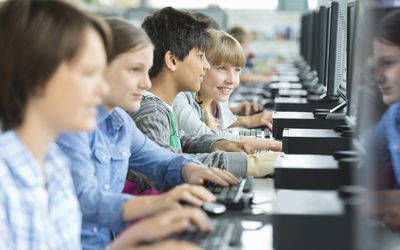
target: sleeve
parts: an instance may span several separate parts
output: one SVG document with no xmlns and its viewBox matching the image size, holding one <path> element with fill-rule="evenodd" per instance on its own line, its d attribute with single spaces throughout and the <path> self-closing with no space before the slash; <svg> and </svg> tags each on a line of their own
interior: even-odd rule
<svg viewBox="0 0 400 250">
<path fill-rule="evenodd" d="M 126 194 L 116 193 L 101 189 L 95 174 L 96 170 L 91 158 L 91 150 L 90 146 L 89 133 L 81 133 L 71 134 L 63 134 L 57 141 L 58 145 L 71 161 L 71 172 L 75 188 L 82 212 L 83 220 L 90 223 L 95 223 L 114 229 L 122 228 L 124 225 L 121 218 L 122 214 L 122 210 L 126 200 L 133 198 L 134 197 Z"/>
<path fill-rule="evenodd" d="M 7 214 L 6 209 L 6 199 L 3 188 L 0 184 L 0 236 L 0 240 L 1 244 L 0 245 L 0 250 L 12 249 L 16 248 L 13 245 L 13 241 L 10 230 L 10 226 L 8 222 L 9 220 L 6 215 Z M 2 167 L 1 164 L 0 162 L 0 167 Z"/>
<path fill-rule="evenodd" d="M 188 156 L 178 155 L 165 148 L 161 147 L 151 140 L 149 139 L 134 125 L 132 132 L 132 138 L 134 138 L 134 142 L 131 147 L 131 156 L 129 162 L 130 168 L 143 173 L 149 177 L 160 187 L 167 187 L 174 186 L 183 182 L 181 173 L 183 165 L 189 162 L 197 162 L 197 161 Z"/>
<path fill-rule="evenodd" d="M 385 114 L 376 126 L 366 131 L 361 136 L 360 140 L 365 150 L 368 155 L 372 155 L 375 161 L 378 166 L 384 166 L 390 159 L 390 153 L 388 147 L 388 143 L 389 143 L 387 135 L 387 123 L 390 118 L 389 112 L 386 112 Z"/>
<path fill-rule="evenodd" d="M 141 107 L 136 113 L 130 114 L 139 129 L 149 138 L 160 146 L 173 152 L 174 152 L 169 143 L 169 136 L 171 132 L 170 127 L 168 115 L 164 112 L 156 107 L 152 102 L 149 101 L 143 102 L 142 100 Z"/>
<path fill-rule="evenodd" d="M 162 147 L 167 149 L 173 152 L 173 150 L 169 144 L 169 136 L 171 132 L 170 124 L 168 115 L 167 111 L 163 110 L 161 106 L 157 106 L 157 103 L 150 98 L 149 97 L 146 101 L 142 101 L 140 109 L 136 112 L 131 115 L 139 129 L 152 140 L 156 143 Z M 204 135 L 200 137 L 195 137 L 191 136 L 180 136 L 182 147 L 183 152 L 188 153 L 203 153 L 210 152 L 213 145 L 219 138 L 218 138 L 213 135 Z"/>
<path fill-rule="evenodd" d="M 190 96 L 189 96 L 184 93 L 181 93 L 175 98 L 173 107 L 174 115 L 176 119 L 179 129 L 183 131 L 185 135 L 201 136 L 207 134 L 217 136 L 220 138 L 237 141 L 241 138 L 238 135 L 221 131 L 217 132 L 209 128 L 201 119 L 199 114 L 191 105 L 189 101 Z"/>
</svg>

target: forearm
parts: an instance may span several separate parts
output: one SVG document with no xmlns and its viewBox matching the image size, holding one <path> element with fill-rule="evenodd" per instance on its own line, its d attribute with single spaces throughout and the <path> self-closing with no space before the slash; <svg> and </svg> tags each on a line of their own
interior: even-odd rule
<svg viewBox="0 0 400 250">
<path fill-rule="evenodd" d="M 239 116 L 236 121 L 229 126 L 230 127 L 243 127 L 248 128 L 249 126 L 249 121 L 250 117 L 244 116 Z"/>
</svg>

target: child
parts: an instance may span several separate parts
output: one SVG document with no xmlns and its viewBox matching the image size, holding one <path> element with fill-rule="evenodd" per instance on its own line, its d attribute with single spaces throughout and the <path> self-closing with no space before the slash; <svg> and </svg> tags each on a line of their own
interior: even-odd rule
<svg viewBox="0 0 400 250">
<path fill-rule="evenodd" d="M 195 93 L 180 93 L 174 101 L 173 106 L 175 116 L 177 120 L 178 126 L 188 134 L 199 136 L 205 134 L 216 134 L 224 138 L 232 140 L 238 140 L 250 143 L 256 150 L 266 150 L 281 151 L 282 147 L 281 143 L 276 141 L 262 138 L 255 138 L 227 132 L 225 130 L 245 124 L 257 126 L 261 121 L 255 122 L 262 119 L 262 114 L 245 117 L 236 117 L 230 110 L 227 103 L 231 94 L 238 85 L 239 81 L 240 70 L 244 63 L 244 56 L 239 43 L 231 36 L 225 32 L 220 30 L 209 30 L 210 38 L 210 47 L 206 52 L 206 56 L 209 60 L 211 64 L 210 70 L 206 73 L 199 92 Z"/>
<path fill-rule="evenodd" d="M 204 53 L 208 45 L 208 36 L 206 32 L 206 24 L 195 20 L 191 14 L 167 7 L 146 18 L 142 26 L 149 36 L 155 46 L 153 67 L 149 71 L 152 84 L 150 91 L 143 97 L 140 110 L 131 114 L 140 130 L 157 143 L 163 147 L 175 152 L 194 153 L 204 153 L 194 155 L 205 164 L 227 169 L 236 176 L 246 176 L 246 156 L 242 153 L 215 152 L 210 154 L 211 151 L 222 150 L 228 151 L 232 143 L 226 140 L 222 140 L 214 135 L 205 135 L 198 137 L 179 135 L 179 130 L 174 120 L 171 104 L 176 95 L 182 91 L 197 91 L 209 65 Z"/>
<path fill-rule="evenodd" d="M 95 128 L 96 107 L 107 90 L 102 74 L 107 62 L 105 49 L 108 45 L 107 32 L 102 23 L 82 13 L 70 5 L 60 1 L 41 1 L 15 0 L 3 3 L 0 9 L 0 47 L 2 51 L 0 58 L 0 121 L 3 131 L 0 138 L 0 240 L 2 249 L 81 249 L 80 238 L 81 216 L 66 158 L 54 143 L 59 134 L 65 131 L 86 131 Z"/>
<path fill-rule="evenodd" d="M 201 186 L 181 185 L 162 195 L 133 197 L 122 192 L 127 174 L 128 167 L 141 172 L 148 176 L 161 188 L 169 188 L 185 182 L 196 184 L 201 184 L 206 180 L 225 185 L 237 183 L 237 179 L 225 171 L 214 168 L 205 168 L 189 158 L 175 154 L 158 146 L 139 131 L 125 110 L 134 111 L 140 107 L 140 101 L 144 90 L 150 87 L 148 72 L 153 62 L 153 45 L 143 30 L 136 28 L 127 22 L 117 19 L 106 19 L 112 30 L 113 42 L 109 64 L 105 71 L 105 77 L 111 90 L 104 98 L 102 106 L 98 108 L 97 127 L 92 133 L 64 134 L 56 141 L 61 148 L 69 157 L 72 163 L 72 174 L 83 216 L 83 223 L 81 235 L 84 249 L 103 249 L 110 241 L 110 231 L 117 232 L 124 228 L 124 223 L 134 220 L 179 206 L 179 201 L 183 200 L 197 206 L 201 205 L 205 201 L 214 200 L 214 196 Z"/>
<path fill-rule="evenodd" d="M 251 71 L 255 64 L 251 61 L 255 56 L 250 50 L 251 37 L 247 31 L 243 28 L 239 26 L 235 26 L 228 30 L 229 35 L 230 34 L 237 40 L 238 40 L 241 45 L 246 57 L 246 64 L 243 72 L 240 76 L 240 81 L 244 83 L 269 83 L 271 80 L 271 72 L 261 72 L 259 73 Z"/>
<path fill-rule="evenodd" d="M 65 157 L 53 142 L 62 131 L 77 131 L 94 129 L 97 106 L 108 89 L 101 74 L 106 66 L 106 57 L 105 48 L 109 43 L 107 26 L 102 22 L 82 13 L 75 8 L 61 1 L 41 1 L 13 0 L 5 3 L 0 9 L 0 20 L 1 48 L 7 48 L 0 59 L 0 73 L 1 77 L 0 92 L 0 122 L 3 126 L 4 132 L 0 136 L 0 232 L 1 249 L 81 249 L 80 236 L 81 216 L 70 173 L 70 165 Z M 167 212 L 145 220 L 128 229 L 109 249 L 121 249 L 131 247 L 150 239 L 158 240 L 171 233 L 183 230 L 189 225 L 188 220 L 194 221 L 203 231 L 209 228 L 208 221 L 204 213 L 191 207 Z M 147 248 L 151 249 L 194 249 L 193 245 L 187 243 L 169 241 L 161 246 L 162 242 Z M 51 48 L 59 53 L 48 53 L 42 48 Z"/>
</svg>

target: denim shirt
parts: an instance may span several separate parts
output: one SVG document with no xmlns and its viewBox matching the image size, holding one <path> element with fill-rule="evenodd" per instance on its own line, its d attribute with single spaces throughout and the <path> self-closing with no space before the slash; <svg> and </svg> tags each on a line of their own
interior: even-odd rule
<svg viewBox="0 0 400 250">
<path fill-rule="evenodd" d="M 52 144 L 47 152 L 43 162 L 40 166 L 32 154 L 13 130 L 0 135 L 0 249 L 37 250 L 80 249 L 81 215 L 78 202 L 70 173 L 70 162 L 56 145 Z"/>
<path fill-rule="evenodd" d="M 397 103 L 390 106 L 382 118 L 373 130 L 373 140 L 365 143 L 373 143 L 372 149 L 375 150 L 374 156 L 377 157 L 378 162 L 382 167 L 390 160 L 394 169 L 397 184 L 400 183 L 400 103 Z"/>
<path fill-rule="evenodd" d="M 110 114 L 102 107 L 98 108 L 97 127 L 93 132 L 85 133 L 64 134 L 56 141 L 72 162 L 72 175 L 83 215 L 82 240 L 83 249 L 104 249 L 110 241 L 109 230 L 118 231 L 125 225 L 121 220 L 123 204 L 128 199 L 133 197 L 122 193 L 128 170 L 128 166 L 149 176 L 158 186 L 163 187 L 173 186 L 182 183 L 181 169 L 183 165 L 192 160 L 173 153 L 161 147 L 143 135 L 126 112 L 117 107 Z"/>
</svg>

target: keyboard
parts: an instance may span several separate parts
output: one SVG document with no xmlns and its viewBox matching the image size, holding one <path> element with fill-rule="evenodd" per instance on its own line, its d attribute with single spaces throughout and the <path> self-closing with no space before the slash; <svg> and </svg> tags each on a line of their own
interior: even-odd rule
<svg viewBox="0 0 400 250">
<path fill-rule="evenodd" d="M 242 210 L 251 206 L 253 195 L 253 177 L 247 177 L 245 178 L 240 178 L 239 184 L 225 187 L 220 186 L 209 182 L 205 184 L 205 187 L 216 196 L 216 201 L 220 203 L 225 205 L 228 210 Z"/>
<path fill-rule="evenodd" d="M 242 136 L 250 136 L 260 138 L 264 138 L 269 137 L 269 130 L 267 129 L 257 128 L 254 128 L 250 129 L 244 129 L 239 131 L 239 135 Z"/>
<path fill-rule="evenodd" d="M 241 238 L 243 230 L 241 226 L 240 221 L 236 220 L 228 219 L 213 219 L 212 222 L 215 229 L 211 232 L 203 232 L 199 231 L 196 227 L 192 226 L 186 231 L 173 237 L 174 239 L 179 240 L 184 240 L 192 242 L 197 244 L 204 249 L 211 250 L 230 249 L 230 247 L 239 246 L 241 243 Z"/>
</svg>

